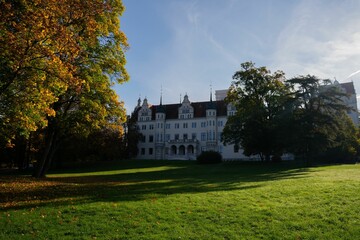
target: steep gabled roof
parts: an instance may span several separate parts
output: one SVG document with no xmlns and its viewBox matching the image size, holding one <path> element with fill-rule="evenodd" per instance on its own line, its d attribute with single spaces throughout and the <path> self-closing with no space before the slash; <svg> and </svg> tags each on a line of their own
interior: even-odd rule
<svg viewBox="0 0 360 240">
<path fill-rule="evenodd" d="M 215 108 L 216 108 L 217 112 L 217 116 L 226 116 L 227 114 L 227 110 L 226 103 L 223 101 L 207 101 L 205 102 L 192 102 L 191 105 L 194 109 L 194 118 L 197 118 L 206 117 L 206 110 L 210 108 L 209 107 L 210 105 Z M 165 112 L 166 116 L 166 119 L 178 119 L 178 110 L 181 105 L 182 104 L 167 104 L 163 105 L 154 105 L 150 107 L 150 108 L 152 112 L 152 119 L 155 119 L 155 113 L 161 109 L 161 112 Z"/>
</svg>

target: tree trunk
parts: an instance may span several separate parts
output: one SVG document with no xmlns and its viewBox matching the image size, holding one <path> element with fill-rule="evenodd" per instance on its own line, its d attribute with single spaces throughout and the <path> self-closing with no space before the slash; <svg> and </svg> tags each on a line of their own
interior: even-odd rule
<svg viewBox="0 0 360 240">
<path fill-rule="evenodd" d="M 49 128 L 47 132 L 47 136 L 45 139 L 45 148 L 42 155 L 40 162 L 38 163 L 33 176 L 37 178 L 40 178 L 45 177 L 46 172 L 50 166 L 53 154 L 53 150 L 55 145 L 56 139 L 56 133 L 54 129 L 53 130 L 51 126 L 47 127 Z"/>
<path fill-rule="evenodd" d="M 55 134 L 52 146 L 48 155 L 48 162 L 47 160 L 43 173 L 44 171 L 44 177 L 46 173 L 47 173 L 51 166 L 53 161 L 54 155 L 57 149 L 58 149 L 59 143 L 58 139 L 57 134 Z"/>
<path fill-rule="evenodd" d="M 31 154 L 31 147 L 32 135 L 30 132 L 30 135 L 26 142 L 26 146 L 24 159 L 24 163 L 25 169 L 28 169 L 30 164 Z"/>
</svg>

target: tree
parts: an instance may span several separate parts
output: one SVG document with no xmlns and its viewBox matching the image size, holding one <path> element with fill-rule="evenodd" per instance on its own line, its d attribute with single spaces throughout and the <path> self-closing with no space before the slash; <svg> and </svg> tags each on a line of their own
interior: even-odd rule
<svg viewBox="0 0 360 240">
<path fill-rule="evenodd" d="M 322 153 L 318 154 L 320 158 L 320 160 L 328 162 L 342 162 L 340 163 L 349 162 L 354 162 L 359 153 L 360 142 L 359 133 L 359 129 L 356 129 L 351 119 L 344 113 L 343 113 L 336 116 L 339 122 L 339 129 L 336 136 L 334 142 L 337 144 L 332 144 L 332 146 Z"/>
<path fill-rule="evenodd" d="M 241 65 L 241 70 L 237 71 L 233 76 L 234 80 L 230 88 L 226 101 L 236 107 L 236 114 L 229 117 L 223 132 L 223 142 L 226 144 L 232 144 L 241 145 L 244 150 L 244 154 L 248 156 L 259 154 L 262 159 L 270 160 L 270 156 L 281 156 L 285 147 L 284 142 L 281 138 L 281 127 L 280 120 L 285 110 L 285 102 L 288 101 L 289 90 L 288 86 L 284 83 L 284 72 L 278 71 L 273 74 L 264 67 L 257 68 L 253 62 L 246 62 Z"/>
<path fill-rule="evenodd" d="M 290 118 L 291 124 L 289 144 L 291 142 L 289 150 L 297 154 L 301 154 L 308 163 L 317 156 L 331 148 L 340 147 L 342 140 L 351 137 L 348 135 L 355 131 L 353 124 L 343 124 L 350 121 L 346 115 L 345 111 L 349 108 L 344 105 L 343 98 L 347 96 L 337 86 L 332 84 L 329 80 L 322 80 L 314 76 L 308 75 L 293 78 L 287 81 L 291 84 L 293 91 L 293 111 Z"/>
<path fill-rule="evenodd" d="M 19 1 L 1 1 L 0 6 L 0 16 L 2 20 L 0 24 L 0 111 L 1 135 L 5 141 L 10 142 L 17 135 L 28 137 L 30 133 L 47 125 L 47 116 L 54 116 L 55 112 L 50 106 L 57 100 L 58 95 L 63 93 L 69 85 L 80 85 L 81 80 L 72 76 L 75 70 L 72 62 L 79 56 L 79 39 L 71 30 L 76 24 L 70 24 L 70 15 L 76 11 L 74 5 L 67 1 L 59 2 L 54 0 L 44 1 Z"/>
<path fill-rule="evenodd" d="M 124 9 L 121 0 L 102 1 L 94 0 L 85 1 L 75 0 L 46 0 L 28 1 L 1 1 L 0 47 L 0 132 L 4 142 L 9 143 L 19 135 L 27 139 L 32 131 L 43 132 L 45 145 L 42 149 L 42 156 L 35 175 L 39 177 L 44 176 L 50 164 L 58 142 L 65 134 L 88 134 L 93 129 L 98 129 L 106 125 L 121 130 L 121 125 L 125 120 L 125 111 L 122 103 L 118 101 L 118 97 L 111 88 L 114 83 L 120 83 L 127 81 L 129 77 L 125 69 L 125 59 L 124 52 L 128 45 L 125 35 L 120 31 L 119 17 Z"/>
<path fill-rule="evenodd" d="M 142 135 L 139 131 L 137 123 L 137 116 L 136 112 L 133 112 L 129 117 L 128 115 L 127 120 L 125 124 L 126 132 L 125 130 L 124 142 L 126 145 L 126 153 L 128 154 L 128 158 L 136 157 L 138 153 L 138 143 L 142 136 Z"/>
<path fill-rule="evenodd" d="M 56 117 L 50 117 L 46 133 L 47 143 L 35 174 L 38 178 L 44 176 L 51 163 L 57 144 L 61 137 L 67 134 L 80 134 L 87 135 L 94 129 L 100 129 L 101 127 L 114 128 L 123 133 L 122 124 L 126 120 L 125 110 L 122 103 L 118 101 L 118 97 L 111 87 L 114 81 L 121 83 L 129 79 L 124 66 L 125 62 L 124 51 L 127 46 L 125 35 L 119 29 L 119 22 L 118 17 L 122 13 L 123 9 L 120 1 L 106 1 L 102 3 L 92 6 L 93 15 L 90 15 L 88 20 L 92 21 L 93 25 L 89 34 L 82 27 L 77 34 L 84 35 L 89 39 L 82 41 L 83 51 L 81 56 L 75 61 L 74 65 L 77 70 L 74 76 L 83 80 L 81 86 L 69 87 L 65 93 L 59 97 L 58 101 L 54 103 L 54 109 L 56 113 Z"/>
<path fill-rule="evenodd" d="M 75 164 L 91 162 L 97 162 L 110 161 L 122 159 L 127 158 L 124 140 L 124 135 L 120 132 L 115 129 L 105 127 L 98 130 L 93 130 L 90 134 L 86 136 L 82 135 L 68 135 L 61 141 L 54 157 L 52 166 L 58 167 L 65 166 L 72 166 Z"/>
</svg>

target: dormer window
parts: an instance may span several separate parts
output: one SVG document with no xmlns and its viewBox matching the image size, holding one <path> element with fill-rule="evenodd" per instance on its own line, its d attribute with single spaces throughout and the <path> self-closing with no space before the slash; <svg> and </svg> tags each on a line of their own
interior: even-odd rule
<svg viewBox="0 0 360 240">
<path fill-rule="evenodd" d="M 151 117 L 152 113 L 151 115 L 152 109 L 151 111 L 150 107 L 147 102 L 147 99 L 145 98 L 142 105 L 140 111 L 139 109 L 138 117 L 138 121 L 150 121 L 151 119 Z"/>
<path fill-rule="evenodd" d="M 208 110 L 207 112 L 207 116 L 216 116 L 216 111 L 214 110 Z"/>
<path fill-rule="evenodd" d="M 185 95 L 181 106 L 179 107 L 178 112 L 178 118 L 181 119 L 188 119 L 193 117 L 194 108 L 192 107 L 187 95 Z"/>
</svg>

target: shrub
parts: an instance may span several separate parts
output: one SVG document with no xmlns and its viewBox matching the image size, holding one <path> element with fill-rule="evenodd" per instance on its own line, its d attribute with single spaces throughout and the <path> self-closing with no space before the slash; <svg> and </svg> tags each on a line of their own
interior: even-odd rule
<svg viewBox="0 0 360 240">
<path fill-rule="evenodd" d="M 200 164 L 208 164 L 221 163 L 222 161 L 222 157 L 220 153 L 213 151 L 203 151 L 197 158 L 197 162 Z"/>
</svg>

